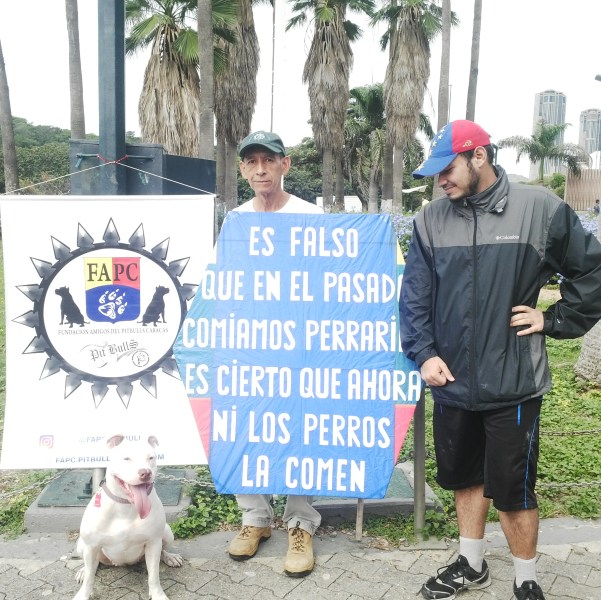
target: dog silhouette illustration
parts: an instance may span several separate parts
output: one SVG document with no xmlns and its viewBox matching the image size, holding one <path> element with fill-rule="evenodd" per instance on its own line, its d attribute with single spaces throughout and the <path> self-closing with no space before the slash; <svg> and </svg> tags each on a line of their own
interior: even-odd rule
<svg viewBox="0 0 601 600">
<path fill-rule="evenodd" d="M 64 324 L 65 318 L 71 329 L 74 323 L 80 325 L 78 326 L 83 327 L 85 323 L 84 318 L 81 312 L 70 293 L 68 287 L 65 286 L 55 289 L 55 293 L 61 297 L 60 305 L 61 315 L 61 320 L 60 325 Z"/>
<path fill-rule="evenodd" d="M 169 293 L 169 289 L 161 285 L 157 286 L 152 298 L 145 311 L 142 318 L 142 323 L 145 327 L 148 323 L 152 323 L 155 327 L 162 319 L 162 323 L 166 323 L 165 316 L 165 303 L 164 298 L 165 294 Z"/>
</svg>

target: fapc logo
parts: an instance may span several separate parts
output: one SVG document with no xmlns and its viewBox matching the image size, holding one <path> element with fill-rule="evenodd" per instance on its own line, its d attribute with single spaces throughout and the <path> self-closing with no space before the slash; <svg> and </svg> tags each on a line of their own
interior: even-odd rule
<svg viewBox="0 0 601 600">
<path fill-rule="evenodd" d="M 104 322 L 134 321 L 140 314 L 140 259 L 136 257 L 96 257 L 84 259 L 85 276 L 86 302 L 86 312 L 91 321 Z"/>
<path fill-rule="evenodd" d="M 157 373 L 179 378 L 172 347 L 187 310 L 187 303 L 195 296 L 196 284 L 180 284 L 179 278 L 185 270 L 189 256 L 167 262 L 169 237 L 147 250 L 142 223 L 128 238 L 128 243 L 122 242 L 114 223 L 110 218 L 102 236 L 102 242 L 96 242 L 80 223 L 77 232 L 77 247 L 72 249 L 57 238 L 52 238 L 56 259 L 54 263 L 31 257 L 40 277 L 39 284 L 17 286 L 33 304 L 33 309 L 14 317 L 14 321 L 35 330 L 35 336 L 22 353 L 29 354 L 47 353 L 40 379 L 66 372 L 65 397 L 69 396 L 84 382 L 89 384 L 95 405 L 99 406 L 112 385 L 125 406 L 129 405 L 135 381 L 156 399 Z M 53 444 L 53 440 L 41 440 L 40 444 Z"/>
</svg>

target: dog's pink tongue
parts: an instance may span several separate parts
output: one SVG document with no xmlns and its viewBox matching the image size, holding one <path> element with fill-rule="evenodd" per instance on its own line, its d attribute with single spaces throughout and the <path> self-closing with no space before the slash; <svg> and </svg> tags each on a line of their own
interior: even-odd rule
<svg viewBox="0 0 601 600">
<path fill-rule="evenodd" d="M 134 504 L 139 515 L 141 519 L 146 518 L 150 512 L 151 508 L 150 500 L 148 496 L 146 483 L 139 485 L 130 485 L 130 489 L 133 496 Z"/>
</svg>

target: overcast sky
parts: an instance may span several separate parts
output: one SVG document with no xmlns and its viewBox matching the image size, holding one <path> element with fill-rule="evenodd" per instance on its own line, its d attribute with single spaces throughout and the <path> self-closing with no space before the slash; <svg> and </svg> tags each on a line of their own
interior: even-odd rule
<svg viewBox="0 0 601 600">
<path fill-rule="evenodd" d="M 601 108 L 601 84 L 594 76 L 601 71 L 598 30 L 601 19 L 601 0 L 506 0 L 499 2 L 484 0 L 482 24 L 476 119 L 491 135 L 494 142 L 510 135 L 531 135 L 535 93 L 551 88 L 567 95 L 567 122 L 571 124 L 564 137 L 567 142 L 577 143 L 580 112 L 590 108 Z M 25 17 L 22 3 L 4 0 L 0 4 L 0 35 L 9 84 L 12 113 L 34 124 L 69 128 L 68 49 L 64 0 L 29 0 Z M 302 83 L 302 72 L 312 34 L 311 25 L 285 33 L 284 28 L 291 15 L 287 1 L 276 0 L 276 37 L 273 127 L 290 147 L 311 134 L 307 88 Z M 452 0 L 452 8 L 461 22 L 451 33 L 451 120 L 465 117 L 474 0 Z M 98 67 L 97 0 L 79 0 L 79 23 L 85 96 L 86 130 L 98 134 Z M 272 11 L 267 5 L 255 8 L 255 23 L 261 47 L 261 68 L 258 79 L 258 102 L 252 125 L 253 129 L 269 129 L 271 124 L 272 72 Z M 351 77 L 351 87 L 383 81 L 388 56 L 378 48 L 382 30 L 374 30 L 362 19 L 364 34 L 360 42 L 353 45 L 354 65 Z M 137 106 L 148 54 L 126 60 L 126 129 L 139 133 Z M 423 109 L 435 126 L 441 44 L 439 40 L 431 46 L 431 76 Z M 499 152 L 499 162 L 511 173 L 528 174 L 529 163 L 523 160 L 516 166 L 514 151 L 504 150 Z"/>
</svg>

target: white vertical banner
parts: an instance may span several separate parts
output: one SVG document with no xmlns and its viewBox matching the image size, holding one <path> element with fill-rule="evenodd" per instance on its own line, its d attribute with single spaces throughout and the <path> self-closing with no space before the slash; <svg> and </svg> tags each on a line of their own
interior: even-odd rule
<svg viewBox="0 0 601 600">
<path fill-rule="evenodd" d="M 5 289 L 6 347 L 6 400 L 4 430 L 0 467 L 7 469 L 94 468 L 107 466 L 106 438 L 118 433 L 138 438 L 154 434 L 159 441 L 159 459 L 163 465 L 206 464 L 206 455 L 173 354 L 173 345 L 203 273 L 213 254 L 214 195 L 191 196 L 7 196 L 0 198 Z"/>
</svg>

